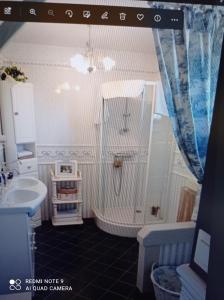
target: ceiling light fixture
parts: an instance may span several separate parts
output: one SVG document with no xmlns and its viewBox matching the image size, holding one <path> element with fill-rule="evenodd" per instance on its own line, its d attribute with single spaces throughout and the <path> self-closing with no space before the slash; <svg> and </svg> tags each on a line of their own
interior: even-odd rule
<svg viewBox="0 0 224 300">
<path fill-rule="evenodd" d="M 99 65 L 101 61 L 105 71 L 111 71 L 115 65 L 116 64 L 114 60 L 113 59 L 109 57 L 105 57 L 101 60 L 98 58 L 94 56 L 94 53 L 93 48 L 91 42 L 91 28 L 89 25 L 89 39 L 88 37 L 87 47 L 86 51 L 84 55 L 79 53 L 70 58 L 70 62 L 71 66 L 77 70 L 79 72 L 85 74 L 89 74 L 94 73 L 97 69 L 97 65 Z"/>
</svg>

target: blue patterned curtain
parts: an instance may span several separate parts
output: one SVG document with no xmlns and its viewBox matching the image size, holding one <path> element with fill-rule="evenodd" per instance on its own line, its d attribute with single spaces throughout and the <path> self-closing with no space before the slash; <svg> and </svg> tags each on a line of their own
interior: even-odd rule
<svg viewBox="0 0 224 300">
<path fill-rule="evenodd" d="M 184 30 L 168 30 L 154 29 L 153 31 L 161 76 L 166 101 L 178 146 L 191 172 L 195 175 L 200 183 L 203 178 L 209 134 L 212 117 L 220 59 L 224 27 L 224 10 L 220 7 L 216 7 L 196 5 L 192 6 L 187 6 L 181 6 L 185 16 L 185 21 Z M 169 6 L 159 4 L 160 8 L 169 8 Z"/>
</svg>

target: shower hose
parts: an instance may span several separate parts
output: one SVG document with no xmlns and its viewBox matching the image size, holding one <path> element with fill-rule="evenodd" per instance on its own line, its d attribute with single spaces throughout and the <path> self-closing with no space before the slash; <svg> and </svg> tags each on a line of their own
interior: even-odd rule
<svg viewBox="0 0 224 300">
<path fill-rule="evenodd" d="M 113 183 L 115 195 L 118 197 L 120 196 L 122 184 L 122 172 L 123 174 L 122 169 L 124 168 L 120 167 L 119 168 L 115 168 L 115 171 L 113 177 Z M 119 172 L 119 185 L 116 184 L 115 180 L 116 176 L 117 178 L 116 173 Z"/>
</svg>

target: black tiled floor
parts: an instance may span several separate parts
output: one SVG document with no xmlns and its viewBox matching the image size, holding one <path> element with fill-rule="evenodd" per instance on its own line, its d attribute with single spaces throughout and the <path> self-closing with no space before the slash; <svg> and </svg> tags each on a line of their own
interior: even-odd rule
<svg viewBox="0 0 224 300">
<path fill-rule="evenodd" d="M 56 278 L 64 280 L 64 285 L 72 286 L 72 291 L 67 291 L 37 292 L 32 300 L 65 300 L 117 300 L 121 299 L 144 300 L 155 300 L 153 293 L 144 295 L 139 292 L 136 287 L 138 245 L 136 239 L 124 238 L 110 235 L 98 229 L 93 220 L 85 220 L 84 225 L 80 226 L 66 226 L 56 227 L 52 226 L 50 222 L 46 222 L 40 227 L 36 229 L 37 250 L 36 253 L 36 278 Z"/>
</svg>

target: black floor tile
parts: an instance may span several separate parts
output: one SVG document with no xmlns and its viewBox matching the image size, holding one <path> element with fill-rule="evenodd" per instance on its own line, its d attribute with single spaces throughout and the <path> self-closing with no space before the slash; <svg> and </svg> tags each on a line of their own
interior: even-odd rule
<svg viewBox="0 0 224 300">
<path fill-rule="evenodd" d="M 62 249 L 63 250 L 68 251 L 66 252 L 71 251 L 76 247 L 77 247 L 77 243 L 69 241 L 67 242 L 63 242 L 59 245 L 61 246 L 57 245 L 57 247 Z"/>
<path fill-rule="evenodd" d="M 106 292 L 100 299 L 101 300 L 121 300 L 128 299 L 120 295 L 113 293 L 109 291 L 110 292 Z"/>
<path fill-rule="evenodd" d="M 103 275 L 101 275 L 97 277 L 92 283 L 96 286 L 106 289 L 108 289 L 114 285 L 114 279 L 110 277 L 107 277 Z"/>
<path fill-rule="evenodd" d="M 46 297 L 50 295 L 50 291 L 43 291 L 41 292 L 35 292 L 35 293 L 32 299 L 35 300 L 42 300 L 48 298 Z"/>
<path fill-rule="evenodd" d="M 79 295 L 77 295 L 73 298 L 71 299 L 74 300 L 88 300 L 90 299 Z"/>
<path fill-rule="evenodd" d="M 86 283 L 90 283 L 96 279 L 99 275 L 100 274 L 94 271 L 92 271 L 88 269 L 82 269 L 84 270 L 80 270 L 78 274 L 78 279 Z"/>
<path fill-rule="evenodd" d="M 55 271 L 57 270 L 53 269 L 47 267 L 43 267 L 37 270 L 36 271 L 35 278 L 40 279 L 42 279 L 53 278 L 55 273 L 57 272 Z"/>
<path fill-rule="evenodd" d="M 55 258 L 49 255 L 44 254 L 37 252 L 35 256 L 35 261 L 37 264 L 46 265 L 46 264 L 51 262 L 51 261 Z"/>
<path fill-rule="evenodd" d="M 98 259 L 101 257 L 102 253 L 99 252 L 91 249 L 89 251 L 85 252 L 85 257 L 86 257 L 92 260 L 93 261 Z"/>
<path fill-rule="evenodd" d="M 93 220 L 85 220 L 83 226 L 64 226 L 56 227 L 52 226 L 50 222 L 44 222 L 42 226 L 36 229 L 37 250 L 35 259 L 36 265 L 36 278 L 54 278 L 63 279 L 65 284 L 72 287 L 72 291 L 59 292 L 61 291 L 37 293 L 32 300 L 65 300 L 102 300 L 117 300 L 121 299 L 144 300 L 154 300 L 153 292 L 144 296 L 135 288 L 136 284 L 138 246 L 136 239 L 124 238 L 111 235 L 104 232 L 97 228 Z"/>
<path fill-rule="evenodd" d="M 135 288 L 135 286 L 127 284 L 128 283 L 121 282 L 119 281 L 115 283 L 110 289 L 113 293 L 116 293 L 122 296 L 127 298 L 134 292 Z"/>
<path fill-rule="evenodd" d="M 134 264 L 130 265 L 130 268 L 127 270 L 132 273 L 137 274 L 137 267 L 138 269 L 137 260 Z"/>
<path fill-rule="evenodd" d="M 70 291 L 66 291 L 62 292 L 61 291 L 57 291 L 52 293 L 43 300 L 73 300 L 75 296 L 75 294 L 74 293 Z"/>
<path fill-rule="evenodd" d="M 93 250 L 103 253 L 107 252 L 108 251 L 109 251 L 108 247 L 104 246 L 103 243 L 104 242 L 99 242 L 101 243 L 96 243 L 94 247 L 93 246 Z"/>
<path fill-rule="evenodd" d="M 112 266 L 116 268 L 124 270 L 128 270 L 133 265 L 133 261 L 131 264 L 130 261 L 119 259 L 115 261 Z"/>
<path fill-rule="evenodd" d="M 119 269 L 112 267 L 110 267 L 104 271 L 103 274 L 105 276 L 119 279 L 125 272 L 124 271 L 124 270 Z"/>
<path fill-rule="evenodd" d="M 131 247 L 131 248 L 126 251 L 126 252 L 121 255 L 121 259 L 132 261 L 136 260 L 138 256 L 138 251 L 139 250 L 135 249 L 135 247 Z"/>
<path fill-rule="evenodd" d="M 92 271 L 94 271 L 101 274 L 108 268 L 108 265 L 100 263 L 96 261 L 95 261 L 89 265 L 88 268 L 89 269 Z"/>
<path fill-rule="evenodd" d="M 76 267 L 81 269 L 82 268 L 88 267 L 93 261 L 94 260 L 85 255 L 80 255 L 78 256 L 77 256 L 72 260 L 69 262 L 73 265 L 76 266 Z"/>
<path fill-rule="evenodd" d="M 155 300 L 154 292 L 153 291 L 150 293 L 146 293 L 144 294 L 140 293 L 140 292 L 136 287 L 133 293 L 129 295 L 128 299 L 133 300 Z"/>
<path fill-rule="evenodd" d="M 106 252 L 106 254 L 118 259 L 121 258 L 124 253 L 125 252 L 118 250 L 120 249 L 113 248 L 112 249 L 108 249 Z"/>
<path fill-rule="evenodd" d="M 86 241 L 86 239 L 77 244 L 80 246 L 87 249 L 91 248 L 96 245 L 95 241 L 92 241 L 87 239 Z"/>
<path fill-rule="evenodd" d="M 47 266 L 47 267 L 61 271 L 63 269 L 69 268 L 67 269 L 69 269 L 73 267 L 74 268 L 69 262 L 69 261 L 62 260 L 61 258 L 57 258 L 55 259 L 45 266 Z"/>
<path fill-rule="evenodd" d="M 120 281 L 123 282 L 134 285 L 136 284 L 137 276 L 137 274 L 131 273 L 129 272 L 125 272 L 127 273 L 123 273 L 125 274 L 121 276 Z"/>
<path fill-rule="evenodd" d="M 60 272 L 63 274 L 68 275 L 66 276 L 74 277 L 74 278 L 78 277 L 79 272 L 85 267 L 80 266 L 76 266 L 72 264 L 68 264 L 68 263 L 62 267 L 59 271 Z"/>
<path fill-rule="evenodd" d="M 43 242 L 48 245 L 52 247 L 54 246 L 55 247 L 60 245 L 61 247 L 61 243 L 62 245 L 65 241 L 64 240 L 52 237 L 49 238 L 48 236 Z"/>
<path fill-rule="evenodd" d="M 103 245 L 107 247 L 112 248 L 118 247 L 118 242 L 113 240 L 109 238 L 105 238 L 103 241 Z"/>
<path fill-rule="evenodd" d="M 79 253 L 78 255 L 76 251 L 72 251 L 70 252 L 60 252 L 57 257 L 59 259 L 62 261 L 67 262 L 71 262 L 78 258 L 79 257 Z"/>
<path fill-rule="evenodd" d="M 109 265 L 111 265 L 115 263 L 116 259 L 116 257 L 110 255 L 110 254 L 107 253 L 103 255 L 102 254 L 97 257 L 97 261 L 104 264 Z"/>
<path fill-rule="evenodd" d="M 98 286 L 92 285 L 94 284 L 89 284 L 89 285 L 82 290 L 81 289 L 80 295 L 88 298 L 92 300 L 99 300 L 103 295 L 106 291 L 106 290 Z"/>
<path fill-rule="evenodd" d="M 44 254 L 51 249 L 52 249 L 52 246 L 48 244 L 42 243 L 38 243 L 37 241 L 37 251 Z"/>
</svg>

